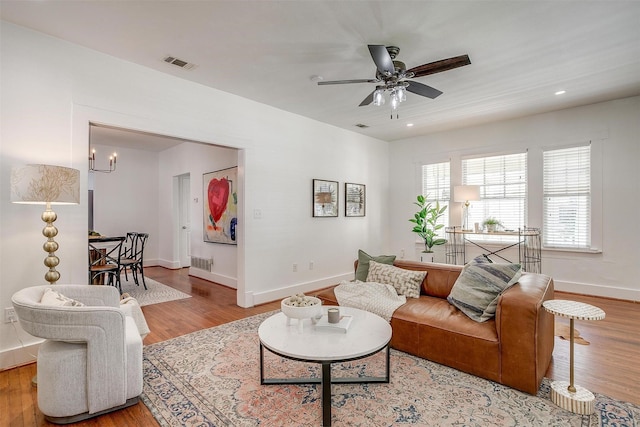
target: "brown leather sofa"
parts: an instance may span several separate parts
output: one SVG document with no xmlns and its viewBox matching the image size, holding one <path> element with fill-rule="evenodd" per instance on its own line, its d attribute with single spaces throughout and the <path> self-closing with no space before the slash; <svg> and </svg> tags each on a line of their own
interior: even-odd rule
<svg viewBox="0 0 640 427">
<path fill-rule="evenodd" d="M 482 323 L 472 320 L 446 300 L 463 266 L 396 260 L 393 265 L 401 268 L 428 272 L 422 284 L 420 298 L 407 298 L 407 302 L 395 311 L 391 320 L 392 332 L 391 347 L 447 366 L 506 385 L 531 394 L 536 394 L 550 363 L 554 345 L 554 317 L 543 309 L 542 302 L 554 298 L 554 284 L 551 278 L 541 274 L 523 273 L 518 283 L 506 290 L 499 299 L 495 318 Z M 336 305 L 337 301 L 332 287 L 319 292 L 316 296 L 326 305 Z"/>
</svg>

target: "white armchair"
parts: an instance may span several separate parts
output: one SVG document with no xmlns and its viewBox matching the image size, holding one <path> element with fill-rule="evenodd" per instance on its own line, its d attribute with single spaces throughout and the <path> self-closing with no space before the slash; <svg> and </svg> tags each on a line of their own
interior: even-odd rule
<svg viewBox="0 0 640 427">
<path fill-rule="evenodd" d="M 53 289 L 65 296 L 84 303 L 86 306 L 48 306 L 40 303 L 44 291 L 50 284 L 22 289 L 13 295 L 12 302 L 22 328 L 30 334 L 47 340 L 40 345 L 37 362 L 38 394 L 38 406 L 47 419 L 53 423 L 64 424 L 77 421 L 136 404 L 142 391 L 142 340 L 133 318 L 129 317 L 120 309 L 118 289 L 110 286 L 80 285 L 53 285 Z"/>
</svg>

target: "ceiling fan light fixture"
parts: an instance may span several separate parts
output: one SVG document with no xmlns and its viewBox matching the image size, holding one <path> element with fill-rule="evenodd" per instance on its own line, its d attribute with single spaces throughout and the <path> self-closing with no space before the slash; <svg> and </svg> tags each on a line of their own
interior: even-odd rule
<svg viewBox="0 0 640 427">
<path fill-rule="evenodd" d="M 384 89 L 377 88 L 373 95 L 373 105 L 376 106 L 380 106 L 385 104 Z"/>
</svg>

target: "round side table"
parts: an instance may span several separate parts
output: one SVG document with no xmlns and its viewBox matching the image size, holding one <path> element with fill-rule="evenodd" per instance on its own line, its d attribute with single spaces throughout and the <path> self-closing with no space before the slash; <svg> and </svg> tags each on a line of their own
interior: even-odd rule
<svg viewBox="0 0 640 427">
<path fill-rule="evenodd" d="M 550 395 L 552 402 L 562 408 L 577 414 L 588 415 L 594 413 L 594 407 L 595 397 L 590 391 L 583 387 L 574 384 L 574 320 L 601 320 L 605 318 L 605 312 L 600 308 L 584 303 L 566 300 L 548 300 L 543 303 L 545 310 L 554 315 L 570 319 L 570 381 L 555 381 L 551 382 L 551 390 Z"/>
</svg>

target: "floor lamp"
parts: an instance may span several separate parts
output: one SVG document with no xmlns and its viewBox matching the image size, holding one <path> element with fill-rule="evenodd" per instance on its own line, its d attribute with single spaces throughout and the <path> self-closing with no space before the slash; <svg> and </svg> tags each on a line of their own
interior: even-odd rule
<svg viewBox="0 0 640 427">
<path fill-rule="evenodd" d="M 462 229 L 465 231 L 469 231 L 470 229 L 468 225 L 468 212 L 470 201 L 476 201 L 480 200 L 480 186 L 476 185 L 463 185 L 459 186 L 454 186 L 454 202 L 463 202 L 462 209 Z"/>
<path fill-rule="evenodd" d="M 45 280 L 53 285 L 60 279 L 60 274 L 56 269 L 60 259 L 54 253 L 60 247 L 54 239 L 58 232 L 57 228 L 53 224 L 57 218 L 56 213 L 51 209 L 51 205 L 78 204 L 80 199 L 80 170 L 64 167 L 38 164 L 31 164 L 11 169 L 11 202 L 25 204 L 43 204 L 47 207 L 40 217 L 45 223 L 42 233 L 47 239 L 42 248 L 49 254 L 44 260 L 45 266 L 49 268 L 45 276 Z"/>
</svg>

